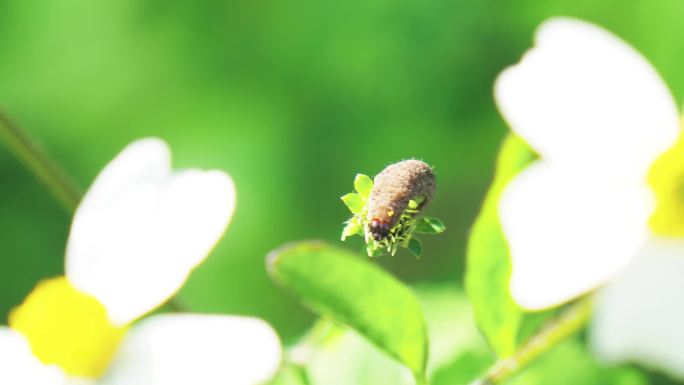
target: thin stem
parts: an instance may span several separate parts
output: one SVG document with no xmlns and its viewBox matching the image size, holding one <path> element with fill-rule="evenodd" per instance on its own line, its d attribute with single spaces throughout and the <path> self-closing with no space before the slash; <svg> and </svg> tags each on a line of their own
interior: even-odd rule
<svg viewBox="0 0 684 385">
<path fill-rule="evenodd" d="M 46 185 L 51 192 L 64 207 L 71 212 L 75 210 L 81 197 L 80 193 L 63 171 L 47 154 L 43 149 L 5 115 L 0 110 L 0 141 L 4 142 L 7 147 L 42 183 Z"/>
<path fill-rule="evenodd" d="M 166 301 L 166 305 L 170 311 L 175 313 L 179 313 L 188 312 L 187 307 L 182 304 L 181 301 L 179 301 L 177 297 L 172 297 Z"/>
<path fill-rule="evenodd" d="M 416 375 L 414 376 L 416 385 L 428 385 L 428 381 L 424 373 L 419 375 Z"/>
<path fill-rule="evenodd" d="M 515 375 L 544 353 L 548 351 L 585 326 L 590 316 L 592 308 L 592 302 L 590 297 L 585 297 L 566 308 L 559 316 L 551 320 L 539 332 L 533 336 L 511 356 L 499 360 L 488 370 L 484 376 L 475 381 L 470 385 L 495 385 L 503 382 Z"/>
<path fill-rule="evenodd" d="M 309 375 L 307 370 L 304 366 L 296 364 L 292 364 L 293 367 L 297 374 L 301 384 L 305 385 L 309 385 L 312 383 Z"/>
</svg>

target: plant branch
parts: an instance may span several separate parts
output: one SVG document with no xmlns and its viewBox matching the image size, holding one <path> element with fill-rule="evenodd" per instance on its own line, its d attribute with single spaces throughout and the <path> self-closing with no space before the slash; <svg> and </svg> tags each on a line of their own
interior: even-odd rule
<svg viewBox="0 0 684 385">
<path fill-rule="evenodd" d="M 511 356 L 499 360 L 487 370 L 484 376 L 471 383 L 471 385 L 497 385 L 511 378 L 544 353 L 548 351 L 585 326 L 589 319 L 592 308 L 592 302 L 591 297 L 585 297 L 568 306 L 559 316 L 550 320 L 538 333 L 533 336 Z"/>
<path fill-rule="evenodd" d="M 63 171 L 36 142 L 31 139 L 27 133 L 9 119 L 5 114 L 0 111 L 0 139 L 20 162 L 28 169 L 42 182 L 65 208 L 71 212 L 75 210 L 81 197 L 81 193 Z"/>
</svg>

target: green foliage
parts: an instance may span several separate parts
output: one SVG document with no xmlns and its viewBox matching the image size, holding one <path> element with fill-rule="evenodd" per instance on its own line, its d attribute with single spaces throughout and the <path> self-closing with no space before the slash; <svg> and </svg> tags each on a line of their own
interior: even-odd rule
<svg viewBox="0 0 684 385">
<path fill-rule="evenodd" d="M 387 253 L 393 256 L 395 255 L 399 247 L 409 248 L 418 258 L 422 252 L 422 246 L 418 249 L 419 240 L 414 237 L 414 229 L 417 220 L 415 216 L 419 211 L 408 208 L 402 213 L 398 223 L 391 229 L 387 238 L 377 241 L 369 234 L 371 233 L 366 234 L 367 246 L 370 256 L 382 255 L 383 253 Z M 364 229 L 368 229 L 367 220 Z M 409 201 L 410 208 L 413 201 Z M 414 202 L 413 206 L 417 206 Z"/>
<path fill-rule="evenodd" d="M 225 237 L 208 260 L 193 273 L 177 299 L 187 309 L 200 312 L 254 314 L 268 319 L 288 341 L 302 332 L 311 319 L 272 286 L 259 257 L 265 248 L 310 233 L 333 241 L 339 237 L 341 208 L 331 203 L 358 168 L 379 169 L 385 162 L 409 156 L 433 160 L 439 172 L 439 198 L 429 207 L 444 220 L 453 236 L 447 241 L 425 243 L 427 252 L 440 258 L 423 258 L 418 269 L 413 258 L 397 258 L 387 263 L 412 281 L 451 282 L 461 276 L 465 235 L 474 216 L 504 124 L 493 106 L 491 88 L 494 77 L 531 45 L 532 31 L 544 18 L 555 15 L 577 16 L 599 23 L 631 42 L 653 62 L 678 100 L 684 99 L 684 50 L 677 50 L 684 30 L 684 9 L 680 0 L 648 1 L 532 1 L 508 2 L 448 0 L 421 2 L 405 0 L 324 2 L 308 0 L 285 2 L 123 0 L 119 1 L 47 1 L 5 0 L 0 3 L 2 66 L 0 73 L 2 108 L 31 133 L 84 189 L 103 165 L 130 140 L 151 134 L 170 141 L 177 167 L 220 168 L 234 176 L 238 191 L 237 210 Z M 0 312 L 4 318 L 42 278 L 63 274 L 64 245 L 71 219 L 4 148 L 0 148 L 0 164 L 3 180 L 0 197 L 2 255 L 0 267 Z"/>
<path fill-rule="evenodd" d="M 684 50 L 675 50 L 684 31 L 684 8 L 679 0 L 652 1 L 568 1 L 475 2 L 461 1 L 322 2 L 310 0 L 276 2 L 123 0 L 115 2 L 6 0 L 0 7 L 2 60 L 2 108 L 33 135 L 84 189 L 104 164 L 131 139 L 149 135 L 159 136 L 171 142 L 177 167 L 222 168 L 234 177 L 239 193 L 237 210 L 225 237 L 208 260 L 196 270 L 176 301 L 191 311 L 250 314 L 266 318 L 288 342 L 303 332 L 311 317 L 275 289 L 262 268 L 264 245 L 275 245 L 308 233 L 334 240 L 337 236 L 341 208 L 329 202 L 342 191 L 339 183 L 362 165 L 371 169 L 391 159 L 413 156 L 434 161 L 439 171 L 439 200 L 430 205 L 449 226 L 450 241 L 425 245 L 437 258 L 424 258 L 417 269 L 412 257 L 383 261 L 409 279 L 432 283 L 453 282 L 461 276 L 463 241 L 484 188 L 492 155 L 505 127 L 492 102 L 491 84 L 496 75 L 530 46 L 533 29 L 547 17 L 561 14 L 596 21 L 625 38 L 654 63 L 679 101 L 684 97 Z M 0 312 L 5 316 L 42 278 L 63 274 L 63 250 L 71 220 L 7 151 L 0 147 L 0 165 L 4 173 L 0 199 L 3 256 L 0 267 Z M 536 327 L 523 315 L 517 339 Z M 552 374 L 539 383 L 553 384 Z M 409 139 L 402 132 L 418 133 Z"/>
<path fill-rule="evenodd" d="M 522 339 L 529 335 L 529 327 L 524 328 L 524 335 L 520 334 L 521 326 L 532 324 L 536 325 L 547 316 L 539 313 L 530 317 L 515 304 L 509 292 L 509 284 L 511 269 L 509 250 L 499 221 L 498 210 L 499 197 L 507 183 L 519 172 L 535 159 L 535 155 L 521 139 L 510 134 L 503 144 L 498 159 L 495 179 L 486 197 L 481 211 L 473 227 L 467 248 L 467 270 L 465 280 L 466 290 L 473 304 L 478 325 L 491 346 L 499 356 L 506 356 L 511 354 Z"/>
<path fill-rule="evenodd" d="M 429 217 L 424 217 L 417 220 L 415 226 L 414 230 L 416 233 L 435 234 L 439 234 L 445 231 L 446 227 L 440 219 Z"/>
<path fill-rule="evenodd" d="M 292 349 L 298 353 L 305 352 L 307 354 L 296 354 L 314 385 L 374 385 L 381 384 L 404 385 L 415 385 L 407 368 L 392 359 L 351 329 L 336 326 L 331 322 L 322 319 L 316 323 L 301 341 Z M 422 285 L 415 288 L 415 292 L 426 318 L 430 343 L 429 350 L 428 375 L 447 364 L 473 346 L 479 346 L 486 350 L 480 335 L 475 326 L 470 305 L 462 290 L 455 285 Z M 473 378 L 472 372 L 464 373 Z"/>
<path fill-rule="evenodd" d="M 364 233 L 363 225 L 359 222 L 357 218 L 353 218 L 347 222 L 344 229 L 342 233 L 341 240 L 344 241 L 348 237 L 354 235 L 363 235 Z"/>
<path fill-rule="evenodd" d="M 649 383 L 645 375 L 635 369 L 627 367 L 606 367 L 596 362 L 586 348 L 576 339 L 570 339 L 547 353 L 511 381 L 509 385 L 535 385 L 539 384 L 558 385 L 645 385 Z"/>
<path fill-rule="evenodd" d="M 407 366 L 418 379 L 424 376 L 427 357 L 427 339 L 425 322 L 422 311 L 417 300 L 409 288 L 381 269 L 343 250 L 331 247 L 319 242 L 303 242 L 285 246 L 270 253 L 267 262 L 268 271 L 273 279 L 291 292 L 306 305 L 314 311 L 351 327 L 367 338 L 380 348 Z"/>
<path fill-rule="evenodd" d="M 418 239 L 414 237 L 410 238 L 408 242 L 407 247 L 416 257 L 420 257 L 422 253 L 423 248 L 422 243 L 419 239 Z"/>
<path fill-rule="evenodd" d="M 456 357 L 453 361 L 436 371 L 432 379 L 431 385 L 465 385 L 469 384 L 477 377 L 484 373 L 490 365 L 494 364 L 494 358 L 492 354 L 485 349 L 481 348 L 474 348 L 471 350 L 467 351 Z"/>
<path fill-rule="evenodd" d="M 345 226 L 340 237 L 343 242 L 348 237 L 354 235 L 363 235 L 366 242 L 366 250 L 369 257 L 381 256 L 385 253 L 394 256 L 400 246 L 410 250 L 418 259 L 421 255 L 423 249 L 421 240 L 415 238 L 414 233 L 437 234 L 443 233 L 447 229 L 441 220 L 427 217 L 417 218 L 419 203 L 410 199 L 407 209 L 403 212 L 397 224 L 391 229 L 388 238 L 376 242 L 369 232 L 369 222 L 367 218 L 367 205 L 373 186 L 373 180 L 366 175 L 358 173 L 355 178 L 354 187 L 357 193 L 351 192 L 340 198 L 354 216 L 345 222 Z"/>
<path fill-rule="evenodd" d="M 540 384 L 553 385 L 645 385 L 649 383 L 646 376 L 636 369 L 627 367 L 607 367 L 597 363 L 583 345 L 576 339 L 571 339 L 556 347 L 540 358 L 529 367 L 523 370 L 515 377 L 506 383 L 510 385 L 536 385 Z M 495 361 L 495 357 L 482 346 L 474 346 L 440 369 L 432 377 L 432 385 L 465 385 L 473 383 L 474 379 L 481 377 L 491 366 Z"/>
<path fill-rule="evenodd" d="M 340 198 L 353 214 L 357 215 L 361 215 L 366 205 L 366 200 L 360 194 L 354 193 L 348 193 Z"/>
<path fill-rule="evenodd" d="M 354 182 L 354 188 L 363 199 L 367 200 L 370 196 L 374 183 L 372 179 L 366 175 L 360 173 L 356 175 Z"/>
</svg>

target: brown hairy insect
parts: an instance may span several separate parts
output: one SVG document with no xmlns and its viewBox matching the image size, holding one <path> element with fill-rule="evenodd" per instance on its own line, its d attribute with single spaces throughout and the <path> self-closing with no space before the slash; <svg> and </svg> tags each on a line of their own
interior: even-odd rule
<svg viewBox="0 0 684 385">
<path fill-rule="evenodd" d="M 396 225 L 407 208 L 411 199 L 418 203 L 418 210 L 422 209 L 432 196 L 436 188 L 435 177 L 431 167 L 424 162 L 417 160 L 406 160 L 388 166 L 374 178 L 374 184 L 369 198 L 367 219 L 369 224 L 369 231 L 377 242 L 388 237 L 392 228 Z"/>
</svg>

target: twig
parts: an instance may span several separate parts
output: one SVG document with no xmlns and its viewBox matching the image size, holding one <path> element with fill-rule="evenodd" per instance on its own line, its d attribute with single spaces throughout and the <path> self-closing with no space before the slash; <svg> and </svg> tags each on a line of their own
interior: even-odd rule
<svg viewBox="0 0 684 385">
<path fill-rule="evenodd" d="M 14 155 L 18 159 L 40 180 L 66 209 L 71 212 L 75 211 L 81 197 L 81 194 L 57 163 L 53 161 L 43 149 L 34 141 L 17 125 L 12 122 L 5 114 L 0 111 L 0 139 Z"/>
<path fill-rule="evenodd" d="M 512 377 L 527 366 L 544 353 L 548 351 L 585 326 L 590 316 L 592 308 L 592 302 L 590 297 L 585 297 L 566 308 L 559 316 L 549 321 L 537 334 L 533 336 L 511 356 L 501 359 L 488 369 L 484 376 L 474 381 L 470 385 L 497 385 Z"/>
</svg>

